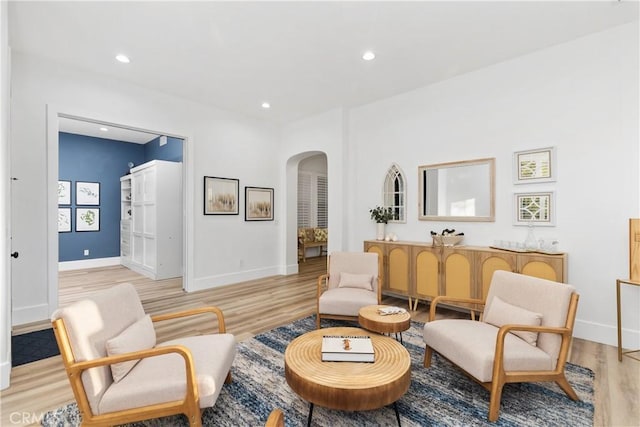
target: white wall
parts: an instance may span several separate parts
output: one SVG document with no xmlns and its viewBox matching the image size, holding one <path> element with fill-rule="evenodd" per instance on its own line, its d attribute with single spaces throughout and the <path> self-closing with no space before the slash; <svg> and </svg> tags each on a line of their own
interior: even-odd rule
<svg viewBox="0 0 640 427">
<path fill-rule="evenodd" d="M 0 272 L 0 330 L 0 390 L 9 387 L 11 362 L 11 289 L 9 285 L 11 280 L 9 252 L 10 254 L 9 208 L 8 201 L 10 192 L 9 187 L 10 178 L 9 167 L 9 127 L 10 59 L 8 41 L 8 2 L 0 2 L 0 9 L 0 243 Z"/>
<path fill-rule="evenodd" d="M 29 267 L 12 277 L 14 324 L 17 316 L 21 323 L 41 320 L 49 315 L 53 307 L 46 266 L 47 252 L 46 184 L 47 180 L 47 109 L 64 112 L 86 112 L 91 117 L 115 123 L 187 137 L 187 155 L 192 163 L 190 198 L 193 212 L 191 236 L 192 245 L 189 249 L 193 272 L 192 289 L 221 285 L 276 273 L 281 270 L 280 246 L 278 227 L 275 222 L 244 222 L 244 185 L 273 187 L 278 195 L 280 171 L 277 164 L 278 132 L 274 126 L 235 114 L 207 107 L 99 75 L 90 74 L 38 58 L 14 53 L 12 68 L 12 167 L 20 172 L 22 193 L 28 201 L 28 208 L 20 209 L 20 224 L 13 232 L 21 247 L 20 262 Z M 204 175 L 235 178 L 240 180 L 240 216 L 204 216 L 202 196 Z"/>
<path fill-rule="evenodd" d="M 368 218 L 368 209 L 381 202 L 381 182 L 392 161 L 401 166 L 407 175 L 407 224 L 388 224 L 388 231 L 396 233 L 401 240 L 429 241 L 429 231 L 454 228 L 465 233 L 466 244 L 489 245 L 496 239 L 524 241 L 527 229 L 513 226 L 513 192 L 551 190 L 556 192 L 556 227 L 537 227 L 537 238 L 558 238 L 563 251 L 568 252 L 569 280 L 581 293 L 576 336 L 610 344 L 616 344 L 615 278 L 628 276 L 628 217 L 639 217 L 638 126 L 638 26 L 636 22 L 490 67 L 382 101 L 351 110 L 348 123 L 350 149 L 356 154 L 347 167 L 356 171 L 355 211 L 346 226 L 356 232 L 349 240 L 349 248 L 360 250 L 363 240 L 375 237 L 375 226 Z M 480 158 L 496 157 L 496 221 L 492 223 L 455 223 L 417 221 L 418 192 L 417 171 L 418 165 Z M 515 150 L 557 146 L 558 179 L 556 183 L 514 185 L 512 177 L 512 155 Z M 636 288 L 625 290 L 624 305 L 625 347 L 640 347 L 640 291 Z"/>
</svg>

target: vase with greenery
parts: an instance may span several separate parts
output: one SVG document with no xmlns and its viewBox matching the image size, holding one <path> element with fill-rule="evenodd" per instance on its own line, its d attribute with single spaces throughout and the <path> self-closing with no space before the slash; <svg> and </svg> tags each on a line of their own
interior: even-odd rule
<svg viewBox="0 0 640 427">
<path fill-rule="evenodd" d="M 376 206 L 375 208 L 369 210 L 371 219 L 377 223 L 377 240 L 384 240 L 385 236 L 385 223 L 386 225 L 390 219 L 391 221 L 394 217 L 393 208 L 389 207 Z"/>
</svg>

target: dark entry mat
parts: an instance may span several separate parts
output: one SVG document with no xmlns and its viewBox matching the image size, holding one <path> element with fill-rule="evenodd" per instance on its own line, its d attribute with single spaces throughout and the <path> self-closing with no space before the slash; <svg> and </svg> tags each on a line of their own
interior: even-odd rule
<svg viewBox="0 0 640 427">
<path fill-rule="evenodd" d="M 47 329 L 14 336 L 11 339 L 12 361 L 12 366 L 17 366 L 46 358 L 60 354 L 53 330 L 54 329 Z"/>
</svg>

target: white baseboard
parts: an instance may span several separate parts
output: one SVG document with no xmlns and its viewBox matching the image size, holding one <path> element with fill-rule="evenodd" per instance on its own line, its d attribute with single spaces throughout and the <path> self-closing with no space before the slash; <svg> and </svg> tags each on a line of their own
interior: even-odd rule
<svg viewBox="0 0 640 427">
<path fill-rule="evenodd" d="M 59 271 L 65 271 L 92 268 L 120 265 L 120 257 L 110 257 L 108 258 L 101 258 L 82 260 L 59 262 Z"/>
<path fill-rule="evenodd" d="M 45 304 L 40 304 L 31 306 L 15 308 L 12 311 L 12 326 L 25 324 L 44 320 L 49 319 L 50 316 L 48 304 L 44 303 Z"/>
<path fill-rule="evenodd" d="M 153 272 L 150 271 L 144 267 L 138 264 L 130 262 L 131 261 L 123 261 L 122 264 L 126 267 L 135 272 L 145 276 L 153 280 L 157 280 L 157 279 Z"/>
<path fill-rule="evenodd" d="M 617 347 L 617 327 L 609 325 L 587 321 L 577 319 L 574 328 L 574 337 L 596 342 Z M 640 348 L 640 331 L 622 327 L 622 339 L 623 347 L 627 349 L 635 349 Z"/>
<path fill-rule="evenodd" d="M 7 361 L 0 363 L 0 390 L 4 390 L 10 386 L 10 384 L 11 362 L 10 361 Z"/>
<path fill-rule="evenodd" d="M 189 292 L 213 288 L 247 281 L 273 276 L 280 275 L 280 269 L 276 266 L 258 269 L 245 271 L 202 278 L 198 278 L 193 281 L 193 286 L 186 290 Z"/>
<path fill-rule="evenodd" d="M 295 264 L 287 265 L 283 274 L 287 275 L 296 274 L 299 272 L 299 264 L 297 263 Z"/>
</svg>

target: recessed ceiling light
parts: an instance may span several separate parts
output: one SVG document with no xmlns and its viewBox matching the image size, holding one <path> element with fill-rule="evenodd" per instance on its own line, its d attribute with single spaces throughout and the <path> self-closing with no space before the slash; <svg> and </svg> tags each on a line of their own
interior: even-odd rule
<svg viewBox="0 0 640 427">
<path fill-rule="evenodd" d="M 125 55 L 124 54 L 120 54 L 115 57 L 117 61 L 121 62 L 122 63 L 130 63 L 130 59 Z"/>
<path fill-rule="evenodd" d="M 109 131 L 108 130 L 108 128 L 104 127 L 100 127 L 99 130 L 105 132 Z"/>
<path fill-rule="evenodd" d="M 376 55 L 371 51 L 367 51 L 362 55 L 362 59 L 368 61 L 375 59 Z"/>
<path fill-rule="evenodd" d="M 268 102 L 264 102 L 261 104 L 262 108 L 267 109 L 269 109 L 271 107 L 269 103 Z"/>
</svg>

